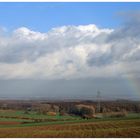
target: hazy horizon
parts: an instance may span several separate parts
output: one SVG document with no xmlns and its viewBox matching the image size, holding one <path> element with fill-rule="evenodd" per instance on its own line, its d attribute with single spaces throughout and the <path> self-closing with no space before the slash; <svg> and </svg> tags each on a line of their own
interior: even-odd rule
<svg viewBox="0 0 140 140">
<path fill-rule="evenodd" d="M 122 79 L 98 79 L 86 78 L 88 79 L 83 78 L 85 79 L 70 80 L 66 80 L 62 79 L 58 80 L 33 80 L 29 79 L 16 80 L 0 80 L 0 87 L 1 91 L 0 98 L 15 99 L 39 99 L 58 100 L 69 99 L 92 100 L 96 100 L 97 98 L 97 91 L 101 91 L 101 99 L 104 100 L 124 99 L 133 100 L 140 100 L 139 96 L 132 88 L 128 87 L 128 84 L 126 80 Z M 116 82 L 118 82 L 117 86 Z"/>
</svg>

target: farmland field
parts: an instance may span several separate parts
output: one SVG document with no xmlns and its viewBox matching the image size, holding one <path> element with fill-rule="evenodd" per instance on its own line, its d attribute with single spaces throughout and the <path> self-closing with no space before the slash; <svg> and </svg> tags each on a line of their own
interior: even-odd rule
<svg viewBox="0 0 140 140">
<path fill-rule="evenodd" d="M 44 137 L 85 137 L 140 137 L 140 121 L 139 119 L 135 119 L 133 120 L 120 120 L 104 121 L 92 122 L 88 122 L 74 123 L 66 124 L 68 123 L 62 124 L 55 124 L 39 126 L 30 126 L 18 127 L 20 126 L 8 127 L 0 128 L 0 137 L 22 137 L 20 138 L 27 137 L 35 137 L 39 138 Z"/>
<path fill-rule="evenodd" d="M 59 114 L 55 115 L 57 116 L 52 116 L 36 114 L 37 113 L 32 111 L 28 113 L 30 114 L 25 114 L 24 111 L 2 110 L 0 110 L 0 137 L 6 138 L 29 138 L 54 137 L 75 137 L 79 138 L 82 137 L 140 137 L 140 115 L 139 113 L 135 113 L 129 114 L 125 117 L 119 118 L 112 118 L 90 119 L 86 120 L 79 117 L 73 116 L 59 116 Z M 39 119 L 40 121 L 38 122 L 35 121 Z"/>
</svg>

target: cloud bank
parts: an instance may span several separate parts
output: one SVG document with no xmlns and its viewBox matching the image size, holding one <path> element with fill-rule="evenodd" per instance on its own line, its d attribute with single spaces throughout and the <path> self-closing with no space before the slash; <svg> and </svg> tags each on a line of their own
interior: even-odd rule
<svg viewBox="0 0 140 140">
<path fill-rule="evenodd" d="M 1 33 L 5 31 L 0 30 L 0 76 L 1 79 L 62 79 L 68 79 L 90 77 L 103 77 L 134 76 L 138 77 L 140 73 L 140 29 L 139 31 L 140 22 L 137 18 L 133 18 L 133 23 L 130 19 L 118 29 L 100 28 L 93 24 L 87 25 L 71 26 L 65 26 L 54 28 L 46 33 L 36 32 L 24 27 L 19 28 L 7 34 Z"/>
</svg>

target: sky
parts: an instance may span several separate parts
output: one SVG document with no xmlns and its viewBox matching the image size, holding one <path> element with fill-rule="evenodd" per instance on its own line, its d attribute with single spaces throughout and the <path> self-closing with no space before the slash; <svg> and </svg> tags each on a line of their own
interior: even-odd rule
<svg viewBox="0 0 140 140">
<path fill-rule="evenodd" d="M 23 2 L 3 3 L 1 1 L 0 6 L 0 98 L 28 98 L 63 99 L 96 99 L 97 91 L 100 90 L 103 99 L 140 99 L 140 54 L 140 7 L 140 3 L 118 3 L 104 2 L 99 3 L 95 2 L 85 3 L 87 2 L 69 3 L 62 2 L 58 3 L 55 2 L 37 3 L 30 2 L 30 3 Z"/>
<path fill-rule="evenodd" d="M 9 3 L 5 2 L 7 3 L 0 3 L 0 10 L 1 20 L 0 25 L 3 27 L 7 28 L 7 30 L 13 30 L 20 27 L 25 26 L 30 29 L 35 31 L 46 32 L 52 29 L 52 28 L 61 26 L 66 25 L 82 25 L 95 24 L 101 27 L 114 28 L 116 28 L 120 23 L 121 18 L 117 15 L 121 12 L 139 10 L 140 3 L 110 3 L 104 2 L 100 3 L 90 2 L 86 3 L 86 2 L 77 3 L 73 2 L 67 3 L 62 2 L 56 3 L 55 2 L 51 3 L 17 3 L 18 2 L 13 3 Z"/>
</svg>

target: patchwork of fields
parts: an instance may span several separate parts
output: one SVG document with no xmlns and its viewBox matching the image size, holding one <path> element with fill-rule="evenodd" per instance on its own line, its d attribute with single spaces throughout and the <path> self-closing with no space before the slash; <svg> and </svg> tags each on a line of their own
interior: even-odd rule
<svg viewBox="0 0 140 140">
<path fill-rule="evenodd" d="M 13 138 L 11 137 L 17 138 L 15 137 L 27 138 L 31 137 L 31 138 L 54 137 L 78 137 L 76 138 L 85 137 L 140 137 L 140 120 L 136 120 L 126 120 L 108 121 L 90 122 L 79 123 L 63 124 L 47 125 L 41 126 L 37 126 L 19 127 L 14 127 L 8 128 L 10 127 L 0 128 L 0 137 L 8 137 Z"/>
<path fill-rule="evenodd" d="M 54 138 L 61 137 L 67 138 L 74 137 L 80 138 L 85 137 L 89 138 L 104 137 L 140 137 L 140 114 L 130 114 L 126 117 L 122 118 L 110 118 L 94 119 L 90 119 L 86 120 L 79 117 L 73 116 L 59 116 L 59 113 L 55 116 L 42 115 L 38 114 L 35 112 L 31 112 L 28 114 L 26 114 L 22 111 L 4 110 L 0 110 L 0 137 L 6 138 L 41 138 L 50 137 Z"/>
</svg>

